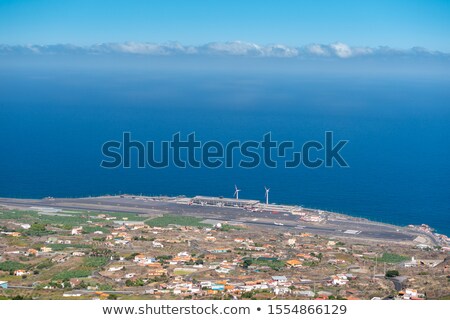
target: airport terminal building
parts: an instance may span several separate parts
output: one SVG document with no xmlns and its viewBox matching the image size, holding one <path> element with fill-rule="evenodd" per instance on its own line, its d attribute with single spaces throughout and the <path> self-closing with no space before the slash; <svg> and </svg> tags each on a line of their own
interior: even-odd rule
<svg viewBox="0 0 450 320">
<path fill-rule="evenodd" d="M 259 201 L 255 200 L 236 199 L 232 198 L 215 197 L 201 196 L 195 196 L 192 200 L 192 204 L 202 205 L 221 206 L 219 207 L 225 206 L 245 208 L 248 209 L 256 207 L 259 203 Z"/>
</svg>

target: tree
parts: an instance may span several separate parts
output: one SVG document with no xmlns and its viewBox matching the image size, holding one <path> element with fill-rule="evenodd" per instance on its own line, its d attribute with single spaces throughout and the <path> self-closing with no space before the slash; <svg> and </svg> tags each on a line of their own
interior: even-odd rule
<svg viewBox="0 0 450 320">
<path fill-rule="evenodd" d="M 125 281 L 125 285 L 128 286 L 133 286 L 133 284 L 134 284 L 132 280 L 128 279 Z"/>
<path fill-rule="evenodd" d="M 394 277 L 399 276 L 399 271 L 397 270 L 388 270 L 385 275 L 387 277 Z"/>
<path fill-rule="evenodd" d="M 244 260 L 243 264 L 243 268 L 245 268 L 245 269 L 249 267 L 252 263 L 252 261 L 248 259 L 246 260 Z"/>
</svg>

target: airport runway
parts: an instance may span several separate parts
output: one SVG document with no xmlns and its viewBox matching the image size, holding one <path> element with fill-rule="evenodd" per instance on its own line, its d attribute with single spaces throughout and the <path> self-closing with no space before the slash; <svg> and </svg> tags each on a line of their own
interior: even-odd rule
<svg viewBox="0 0 450 320">
<path fill-rule="evenodd" d="M 387 224 L 377 223 L 368 220 L 351 218 L 329 219 L 321 223 L 310 223 L 299 220 L 299 216 L 286 213 L 260 212 L 253 212 L 233 207 L 225 207 L 190 205 L 176 198 L 169 198 L 162 200 L 153 200 L 143 197 L 133 197 L 108 196 L 104 197 L 67 199 L 63 198 L 28 199 L 18 199 L 0 198 L 0 205 L 24 208 L 37 207 L 47 207 L 71 210 L 86 210 L 102 212 L 127 212 L 150 216 L 168 213 L 200 217 L 211 220 L 270 228 L 289 229 L 295 229 L 299 232 L 305 232 L 333 237 L 345 237 L 392 242 L 411 242 L 418 236 L 424 236 L 430 243 L 435 244 L 436 240 L 427 234 L 413 230 Z"/>
</svg>

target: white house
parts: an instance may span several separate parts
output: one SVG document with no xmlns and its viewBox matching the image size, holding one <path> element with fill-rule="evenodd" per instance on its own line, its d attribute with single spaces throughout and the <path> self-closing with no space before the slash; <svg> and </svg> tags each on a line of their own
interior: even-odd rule
<svg viewBox="0 0 450 320">
<path fill-rule="evenodd" d="M 137 255 L 136 255 L 134 259 L 134 262 L 139 264 L 144 265 L 150 264 L 155 262 L 157 260 L 153 257 L 151 257 L 141 254 Z"/>
<path fill-rule="evenodd" d="M 125 268 L 122 266 L 113 266 L 109 268 L 108 271 L 113 272 L 122 270 Z"/>
<path fill-rule="evenodd" d="M 340 274 L 338 275 L 332 276 L 332 281 L 331 283 L 338 286 L 345 285 L 347 284 L 349 280 L 348 280 L 347 276 Z"/>
<path fill-rule="evenodd" d="M 153 241 L 152 244 L 154 248 L 164 248 L 164 245 L 162 243 L 155 241 Z"/>
<path fill-rule="evenodd" d="M 417 262 L 413 256 L 411 259 L 411 260 L 404 263 L 404 267 L 406 268 L 410 268 L 417 267 Z"/>
<path fill-rule="evenodd" d="M 83 228 L 81 225 L 80 227 L 76 227 L 72 229 L 71 234 L 74 235 L 78 235 L 82 234 Z"/>
<path fill-rule="evenodd" d="M 14 275 L 17 276 L 21 276 L 26 275 L 29 273 L 25 270 L 16 270 L 15 272 L 14 270 Z"/>
</svg>

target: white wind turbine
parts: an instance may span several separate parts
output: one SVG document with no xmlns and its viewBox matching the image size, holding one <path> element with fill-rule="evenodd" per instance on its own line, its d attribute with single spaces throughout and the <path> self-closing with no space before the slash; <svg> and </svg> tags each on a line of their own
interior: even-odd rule
<svg viewBox="0 0 450 320">
<path fill-rule="evenodd" d="M 266 205 L 268 205 L 269 198 L 269 194 L 270 188 L 264 187 L 265 189 L 265 195 Z"/>
<path fill-rule="evenodd" d="M 237 201 L 239 198 L 239 192 L 241 191 L 235 184 L 235 190 L 234 195 Z"/>
</svg>

